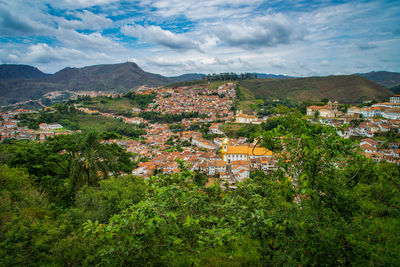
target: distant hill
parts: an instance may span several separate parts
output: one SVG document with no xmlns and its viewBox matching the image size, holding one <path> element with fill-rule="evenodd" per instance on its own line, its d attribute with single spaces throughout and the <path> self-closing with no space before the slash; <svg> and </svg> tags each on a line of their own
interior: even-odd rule
<svg viewBox="0 0 400 267">
<path fill-rule="evenodd" d="M 195 80 L 200 80 L 204 79 L 207 75 L 199 73 L 189 73 L 187 74 L 182 74 L 184 75 L 169 77 L 172 79 L 174 79 L 174 82 L 183 82 Z"/>
<path fill-rule="evenodd" d="M 46 77 L 47 75 L 35 67 L 27 65 L 2 64 L 1 66 L 0 64 L 0 81 L 11 80 L 29 79 Z"/>
<path fill-rule="evenodd" d="M 163 85 L 175 82 L 175 79 L 143 71 L 137 64 L 130 62 L 125 63 L 102 65 L 97 65 L 80 68 L 66 68 L 52 75 L 47 75 L 28 80 L 21 79 L 7 80 L 0 81 L 0 105 L 18 102 L 30 99 L 35 99 L 39 98 L 45 93 L 54 90 L 70 90 L 77 91 L 84 90 L 107 91 L 116 91 L 125 92 L 145 84 L 154 86 Z"/>
<path fill-rule="evenodd" d="M 274 79 L 261 79 L 240 81 L 240 86 L 246 88 L 248 92 L 256 98 L 268 100 L 277 99 L 290 99 L 299 101 L 308 100 L 320 100 L 323 98 L 327 98 L 331 100 L 336 100 L 341 103 L 360 103 L 364 100 L 384 100 L 394 93 L 388 89 L 365 78 L 358 76 L 348 75 L 350 76 L 338 76 L 316 77 L 285 79 L 278 80 Z"/>
<path fill-rule="evenodd" d="M 283 75 L 268 74 L 262 73 L 254 73 L 256 74 L 258 79 L 286 79 L 295 78 L 295 77 Z"/>
<path fill-rule="evenodd" d="M 171 78 L 165 77 L 164 76 L 143 71 L 137 64 L 130 62 L 119 64 L 98 65 L 81 68 L 66 68 L 54 74 L 47 79 L 48 82 L 57 84 L 57 87 L 61 89 L 78 90 L 119 91 L 127 91 L 145 84 L 157 86 L 158 85 L 163 85 L 175 81 Z"/>
<path fill-rule="evenodd" d="M 394 92 L 396 94 L 400 94 L 400 85 L 396 85 L 398 86 L 391 87 L 390 90 Z"/>
<path fill-rule="evenodd" d="M 395 86 L 400 85 L 400 73 L 383 71 L 376 71 L 378 72 L 372 71 L 374 72 L 364 73 L 360 73 L 354 74 L 368 79 L 388 88 L 394 87 Z"/>
</svg>

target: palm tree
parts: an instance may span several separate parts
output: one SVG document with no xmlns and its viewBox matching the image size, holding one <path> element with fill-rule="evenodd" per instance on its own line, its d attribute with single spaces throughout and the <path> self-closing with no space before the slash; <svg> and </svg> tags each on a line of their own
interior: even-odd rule
<svg viewBox="0 0 400 267">
<path fill-rule="evenodd" d="M 97 187 L 100 178 L 105 179 L 109 177 L 110 165 L 112 162 L 116 161 L 116 156 L 113 157 L 113 153 L 107 145 L 100 143 L 100 135 L 95 132 L 90 132 L 81 135 L 77 141 L 76 149 L 74 154 L 74 158 L 71 163 L 70 176 L 74 190 L 76 191 L 84 185 L 93 186 Z"/>
</svg>

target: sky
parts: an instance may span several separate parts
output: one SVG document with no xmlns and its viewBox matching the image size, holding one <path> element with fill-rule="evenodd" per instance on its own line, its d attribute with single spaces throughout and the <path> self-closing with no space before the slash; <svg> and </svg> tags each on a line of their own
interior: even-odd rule
<svg viewBox="0 0 400 267">
<path fill-rule="evenodd" d="M 255 0 L 151 0 L 131 1 L 109 0 L 0 0 L 0 64 L 26 64 L 34 66 L 47 73 L 53 73 L 67 67 L 80 67 L 92 65 L 121 63 L 129 61 L 137 63 L 143 70 L 169 76 L 187 73 L 254 72 L 306 76 L 348 74 L 382 70 L 400 72 L 400 1 L 363 1 L 355 0 L 349 1 Z"/>
</svg>

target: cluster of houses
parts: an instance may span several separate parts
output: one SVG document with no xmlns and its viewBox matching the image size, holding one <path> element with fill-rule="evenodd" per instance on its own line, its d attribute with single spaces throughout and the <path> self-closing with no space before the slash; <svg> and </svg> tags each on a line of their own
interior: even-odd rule
<svg viewBox="0 0 400 267">
<path fill-rule="evenodd" d="M 277 165 L 276 160 L 273 156 L 272 152 L 264 148 L 259 147 L 249 143 L 243 143 L 243 140 L 234 140 L 224 139 L 222 142 L 222 155 L 215 151 L 186 150 L 182 152 L 160 152 L 148 161 L 139 163 L 137 168 L 132 171 L 132 174 L 146 178 L 152 176 L 155 172 L 168 173 L 174 173 L 179 172 L 179 164 L 175 161 L 180 158 L 188 163 L 190 170 L 202 172 L 210 176 L 218 177 L 222 182 L 226 182 L 233 189 L 236 183 L 249 177 L 251 171 L 257 169 L 266 172 L 277 171 Z"/>
<path fill-rule="evenodd" d="M 400 164 L 400 143 L 395 142 L 384 145 L 376 140 L 369 138 L 365 138 L 360 141 L 360 147 L 363 152 L 363 153 L 367 158 L 371 158 L 377 162 L 384 160 L 391 163 Z"/>
<path fill-rule="evenodd" d="M 336 100 L 333 104 L 330 100 L 327 105 L 321 106 L 315 106 L 315 105 L 307 107 L 307 116 L 315 116 L 316 113 L 320 118 L 336 118 L 341 117 L 360 118 L 364 118 L 381 117 L 385 119 L 394 120 L 400 120 L 400 95 L 396 95 L 391 97 L 389 102 L 379 103 L 374 104 L 369 107 L 359 107 L 353 106 L 348 108 L 346 114 L 338 110 L 338 103 Z"/>
<path fill-rule="evenodd" d="M 63 130 L 61 125 L 56 123 L 54 124 L 49 124 L 43 123 L 39 124 L 39 130 L 28 129 L 27 127 L 22 127 L 18 126 L 17 116 L 23 113 L 31 113 L 31 110 L 22 109 L 18 109 L 14 111 L 7 111 L 1 112 L 0 129 L 0 141 L 3 141 L 7 139 L 28 140 L 35 140 L 44 141 L 47 137 L 51 137 L 57 135 L 71 134 L 71 131 Z"/>
<path fill-rule="evenodd" d="M 385 133 L 391 131 L 394 133 L 400 133 L 400 96 L 398 95 L 390 98 L 390 102 L 379 103 L 375 104 L 370 107 L 348 107 L 346 115 L 338 111 L 337 102 L 334 103 L 330 102 L 325 106 L 311 106 L 307 108 L 307 116 L 314 116 L 317 111 L 319 112 L 319 123 L 325 124 L 337 128 L 337 132 L 340 136 L 345 138 L 358 137 L 364 137 L 360 143 L 360 147 L 364 155 L 377 161 L 384 160 L 393 163 L 400 164 L 399 149 L 399 144 L 379 141 L 374 139 L 375 135 L 379 133 Z"/>
<path fill-rule="evenodd" d="M 199 85 L 191 87 L 182 87 L 167 89 L 148 89 L 139 93 L 146 94 L 155 93 L 156 97 L 153 103 L 151 103 L 145 111 L 152 111 L 173 114 L 178 114 L 192 112 L 197 112 L 200 114 L 204 114 L 212 118 L 233 118 L 234 114 L 231 108 L 236 97 L 235 85 L 232 83 L 228 83 L 218 87 L 217 89 L 211 89 L 206 85 Z"/>
</svg>

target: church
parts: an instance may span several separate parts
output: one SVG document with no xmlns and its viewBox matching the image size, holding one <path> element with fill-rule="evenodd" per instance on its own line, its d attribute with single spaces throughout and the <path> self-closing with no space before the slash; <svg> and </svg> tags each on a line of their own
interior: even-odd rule
<svg viewBox="0 0 400 267">
<path fill-rule="evenodd" d="M 314 116 L 314 115 L 318 110 L 319 114 L 319 117 L 324 118 L 333 118 L 337 117 L 343 113 L 338 110 L 338 103 L 336 100 L 333 104 L 330 100 L 327 105 L 321 106 L 315 106 L 315 105 L 307 107 L 307 116 Z"/>
<path fill-rule="evenodd" d="M 243 160 L 248 161 L 251 159 L 258 158 L 262 156 L 272 156 L 272 151 L 262 147 L 256 146 L 252 144 L 235 146 L 230 146 L 229 143 L 229 139 L 227 138 L 223 140 L 222 147 L 222 159 L 227 162 L 229 163 L 233 161 Z"/>
</svg>

